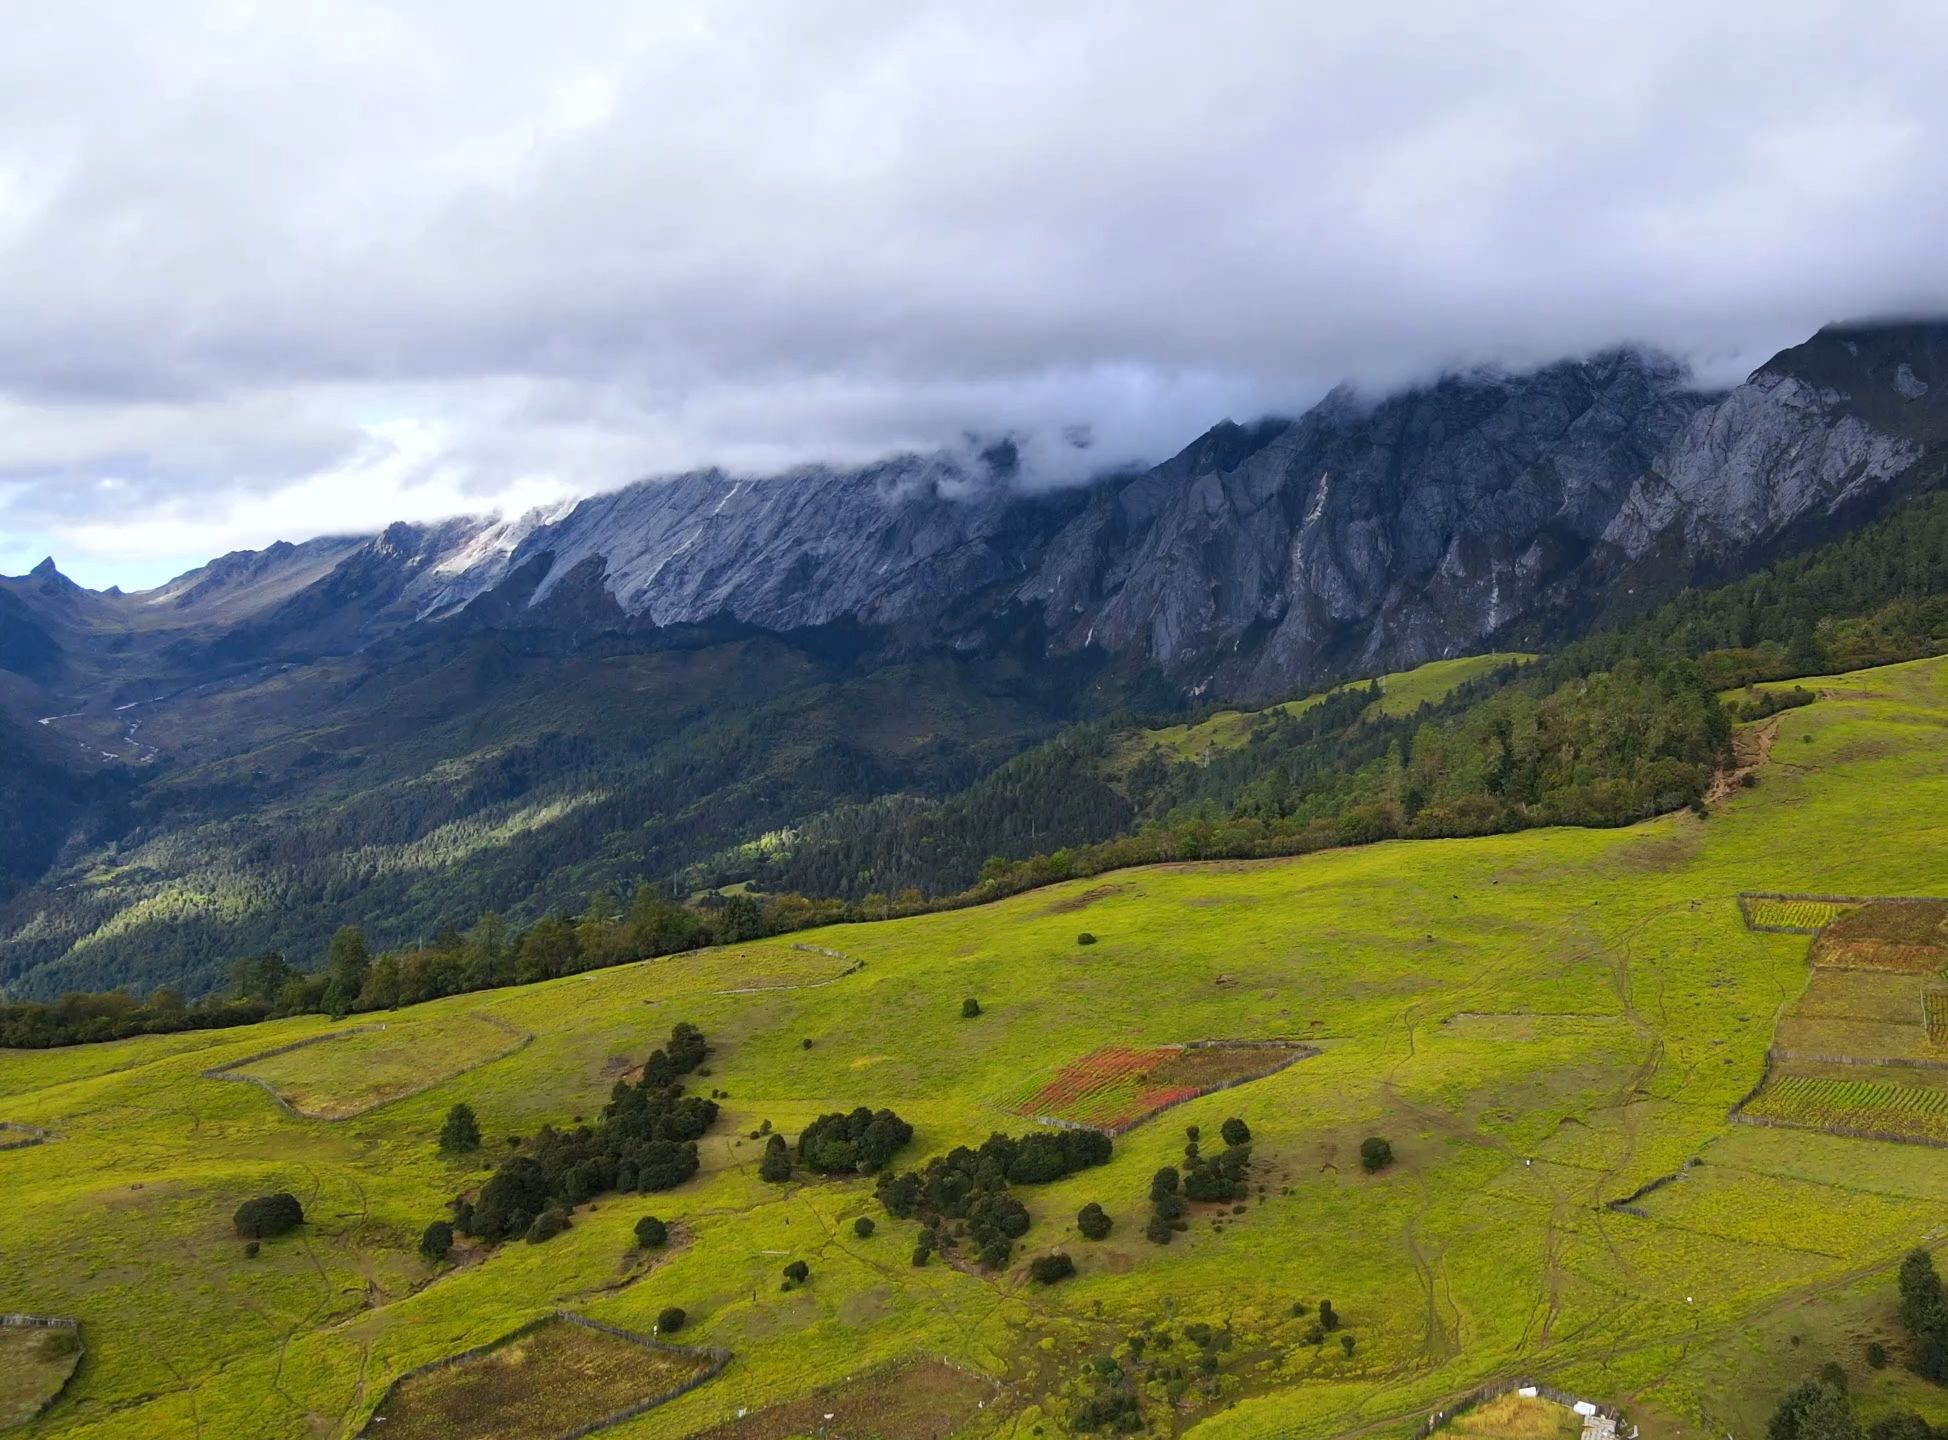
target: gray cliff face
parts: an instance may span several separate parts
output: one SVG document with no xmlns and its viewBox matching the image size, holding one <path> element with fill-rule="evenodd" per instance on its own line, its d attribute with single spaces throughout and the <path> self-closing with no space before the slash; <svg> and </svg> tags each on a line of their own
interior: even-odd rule
<svg viewBox="0 0 1948 1440">
<path fill-rule="evenodd" d="M 1050 549 L 1051 561 L 1022 592 L 1045 603 L 1060 643 L 1143 649 L 1168 671 L 1240 696 L 1268 694 L 1335 673 L 1412 664 L 1477 644 L 1524 610 L 1538 591 L 1587 557 L 1656 453 L 1709 401 L 1686 387 L 1678 367 L 1666 360 L 1620 352 L 1519 377 L 1480 375 L 1453 379 L 1364 408 L 1342 393 L 1249 447 L 1179 460 L 1097 500 Z"/>
<path fill-rule="evenodd" d="M 897 457 L 855 471 L 813 467 L 764 480 L 697 472 L 506 520 L 461 520 L 224 557 L 158 591 L 128 596 L 79 591 L 51 569 L 0 586 L 47 643 L 21 644 L 17 673 L 55 678 L 106 631 L 146 632 L 180 675 L 350 650 L 481 603 L 477 616 L 583 631 L 618 624 L 688 625 L 726 617 L 779 632 L 847 620 L 885 631 L 899 645 L 976 646 L 997 615 L 1038 612 L 1052 650 L 1099 649 L 1150 660 L 1187 691 L 1258 700 L 1339 676 L 1399 668 L 1511 638 L 1547 644 L 1618 596 L 1735 574 L 1790 546 L 1812 543 L 1939 479 L 1948 450 L 1948 325 L 1832 328 L 1781 354 L 1727 394 L 1701 394 L 1669 359 L 1622 350 L 1519 375 L 1473 372 L 1369 404 L 1339 391 L 1298 419 L 1219 425 L 1158 467 L 1039 496 L 1018 474 L 1014 446 Z"/>
</svg>

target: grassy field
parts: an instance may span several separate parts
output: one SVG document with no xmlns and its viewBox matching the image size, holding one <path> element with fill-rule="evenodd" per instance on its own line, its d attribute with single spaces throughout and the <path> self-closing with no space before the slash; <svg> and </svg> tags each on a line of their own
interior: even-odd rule
<svg viewBox="0 0 1948 1440">
<path fill-rule="evenodd" d="M 1846 1365 L 1867 1419 L 1899 1404 L 1948 1422 L 1948 1394 L 1860 1358 L 1870 1337 L 1895 1348 L 1893 1269 L 1908 1246 L 1941 1238 L 1948 1172 L 1938 1149 L 1735 1123 L 1730 1109 L 1760 1083 L 1778 1022 L 1810 988 L 1809 937 L 1748 929 L 1738 896 L 1948 894 L 1948 662 L 1928 661 L 1848 677 L 1843 693 L 1785 713 L 1758 784 L 1713 807 L 1614 831 L 1551 830 L 1462 841 L 1396 843 L 1275 862 L 1155 866 L 951 913 L 818 932 L 819 954 L 780 939 L 365 1017 L 427 1037 L 486 1018 L 536 1038 L 523 1049 L 336 1123 L 293 1116 L 257 1087 L 202 1078 L 270 1048 L 345 1028 L 314 1016 L 212 1034 L 0 1058 L 5 1119 L 50 1129 L 57 1142 L 0 1153 L 0 1185 L 17 1203 L 0 1226 L 0 1306 L 83 1319 L 89 1359 L 35 1435 L 317 1437 L 355 1434 L 394 1378 L 565 1307 L 646 1334 L 665 1305 L 687 1309 L 686 1339 L 735 1353 L 721 1376 L 609 1432 L 623 1440 L 688 1437 L 933 1358 L 993 1385 L 986 1405 L 951 1415 L 967 1437 L 1059 1437 L 1112 1360 L 1158 1433 L 1234 1437 L 1408 1436 L 1427 1411 L 1494 1378 L 1523 1373 L 1623 1407 L 1650 1437 L 1754 1436 L 1780 1393 L 1830 1357 Z M 788 1133 L 830 1109 L 891 1105 L 917 1127 L 905 1164 L 1008 1125 L 992 1101 L 1105 1046 L 1163 1046 L 1190 1038 L 1301 1039 L 1321 1053 L 1249 1084 L 1193 1100 L 1119 1138 L 1111 1164 L 1018 1193 L 1035 1216 L 1020 1259 L 1063 1247 L 1079 1273 L 1055 1286 L 910 1260 L 914 1226 L 883 1214 L 863 1180 L 767 1185 L 756 1178 L 762 1121 Z M 701 1025 L 714 1048 L 696 1088 L 726 1092 L 700 1176 L 668 1195 L 599 1198 L 559 1238 L 435 1268 L 415 1253 L 420 1228 L 484 1175 L 508 1137 L 589 1114 L 679 1019 Z M 1166 1248 L 1143 1239 L 1150 1174 L 1235 1113 L 1254 1133 L 1252 1196 L 1244 1214 L 1203 1212 Z M 229 1224 L 240 1200 L 282 1188 L 300 1196 L 309 1223 L 247 1259 Z M 476 1161 L 444 1160 L 434 1146 L 442 1114 L 461 1099 L 479 1111 L 488 1146 Z M 644 1270 L 630 1231 L 646 1212 L 680 1225 L 686 1243 Z M 1387 1136 L 1398 1162 L 1367 1176 L 1356 1154 L 1365 1136 Z M 1823 1023 L 1886 1025 L 1882 990 Z M 1093 1200 L 1114 1220 L 1107 1240 L 1082 1240 L 1073 1217 Z M 1353 1346 L 1307 1336 L 1327 1296 Z M 810 1283 L 782 1291 L 779 1268 L 802 1257 Z M 1606 1206 L 1672 1174 L 1624 1212 Z M 1927 1043 L 1920 993 L 1910 1031 Z"/>
<path fill-rule="evenodd" d="M 22 1424 L 36 1414 L 43 1404 L 66 1383 L 81 1358 L 73 1330 L 6 1327 L 0 1329 L 0 1432 Z"/>
<path fill-rule="evenodd" d="M 531 1038 L 523 1031 L 481 1015 L 445 1015 L 430 1023 L 355 1025 L 226 1069 L 225 1074 L 256 1080 L 273 1091 L 301 1115 L 313 1118 L 344 1119 L 454 1078 L 478 1066 L 513 1053 Z"/>
<path fill-rule="evenodd" d="M 1535 657 L 1526 654 L 1512 652 L 1460 657 L 1430 662 L 1410 671 L 1380 677 L 1381 696 L 1367 713 L 1408 714 L 1423 704 L 1438 703 L 1460 684 L 1505 665 L 1526 662 Z M 1318 704 L 1328 692 L 1322 692 L 1254 711 L 1223 710 L 1195 724 L 1181 724 L 1144 732 L 1152 743 L 1170 751 L 1180 759 L 1195 760 L 1211 749 L 1235 748 L 1246 743 L 1255 725 L 1276 713 L 1298 715 Z M 1343 688 L 1364 688 L 1370 681 L 1356 681 Z"/>
<path fill-rule="evenodd" d="M 554 1318 L 466 1361 L 400 1379 L 377 1408 L 366 1433 L 389 1440 L 547 1440 L 614 1415 L 671 1392 L 709 1368 L 709 1357 L 653 1349 L 609 1332 Z"/>
</svg>

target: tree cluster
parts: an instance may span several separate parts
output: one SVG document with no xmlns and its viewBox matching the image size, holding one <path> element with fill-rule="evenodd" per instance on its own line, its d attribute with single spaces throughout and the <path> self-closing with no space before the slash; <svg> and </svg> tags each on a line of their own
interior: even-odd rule
<svg viewBox="0 0 1948 1440">
<path fill-rule="evenodd" d="M 599 1122 L 566 1131 L 544 1126 L 531 1144 L 501 1163 L 473 1201 L 456 1201 L 455 1228 L 492 1244 L 520 1234 L 539 1242 L 566 1228 L 568 1210 L 608 1191 L 651 1192 L 671 1189 L 695 1175 L 699 1165 L 696 1143 L 715 1121 L 719 1109 L 713 1100 L 685 1094 L 679 1077 L 699 1067 L 708 1049 L 697 1027 L 679 1022 L 665 1048 L 652 1053 L 637 1084 L 618 1079 Z"/>
<path fill-rule="evenodd" d="M 1251 1132 L 1242 1118 L 1231 1117 L 1219 1129 L 1225 1147 L 1215 1155 L 1204 1155 L 1200 1147 L 1201 1133 L 1198 1126 L 1188 1126 L 1182 1167 L 1164 1166 L 1154 1174 L 1150 1189 L 1151 1215 L 1144 1234 L 1155 1244 L 1168 1244 L 1187 1227 L 1188 1206 L 1192 1202 L 1222 1202 L 1240 1200 L 1249 1192 L 1247 1177 L 1251 1160 Z"/>
<path fill-rule="evenodd" d="M 820 1116 L 803 1129 L 797 1141 L 798 1163 L 818 1174 L 877 1174 L 913 1137 L 913 1127 L 887 1108 L 874 1112 L 863 1105 L 847 1113 L 833 1113 Z"/>
<path fill-rule="evenodd" d="M 1937 1384 L 1948 1383 L 1948 1299 L 1930 1253 L 1918 1247 L 1906 1256 L 1899 1271 L 1899 1323 L 1908 1337 L 1912 1368 L 1923 1377 Z"/>
<path fill-rule="evenodd" d="M 980 1263 L 990 1269 L 1005 1267 L 1013 1252 L 1013 1244 L 1029 1230 L 1030 1218 L 1025 1206 L 1008 1191 L 1010 1186 L 1048 1183 L 1088 1167 L 1106 1163 L 1114 1150 L 1108 1137 L 1095 1131 L 1039 1131 L 1017 1138 L 995 1133 L 977 1149 L 960 1146 L 916 1172 L 882 1171 L 875 1193 L 886 1210 L 897 1218 L 918 1218 L 925 1227 L 914 1262 L 921 1265 L 934 1250 L 952 1250 L 963 1236 L 972 1242 Z"/>
</svg>

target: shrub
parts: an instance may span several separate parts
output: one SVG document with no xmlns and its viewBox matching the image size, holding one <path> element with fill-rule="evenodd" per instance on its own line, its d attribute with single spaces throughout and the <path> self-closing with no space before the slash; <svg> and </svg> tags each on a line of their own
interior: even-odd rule
<svg viewBox="0 0 1948 1440">
<path fill-rule="evenodd" d="M 273 1238 L 287 1233 L 304 1223 L 301 1203 L 290 1192 L 278 1192 L 271 1195 L 254 1198 L 243 1203 L 234 1214 L 234 1224 L 237 1234 L 246 1239 Z"/>
<path fill-rule="evenodd" d="M 466 1103 L 457 1103 L 448 1111 L 439 1134 L 439 1148 L 442 1154 L 457 1155 L 477 1151 L 481 1146 L 482 1138 L 475 1112 Z"/>
<path fill-rule="evenodd" d="M 1149 1196 L 1153 1202 L 1178 1191 L 1181 1178 L 1175 1167 L 1165 1166 L 1158 1170 L 1153 1177 Z"/>
<path fill-rule="evenodd" d="M 786 1183 L 793 1177 L 793 1167 L 787 1144 L 782 1135 L 774 1133 L 770 1136 L 758 1171 L 760 1179 L 772 1183 Z"/>
<path fill-rule="evenodd" d="M 1084 931 L 1080 933 L 1077 938 L 1077 945 L 1093 945 L 1097 943 L 1097 938 L 1092 933 Z"/>
<path fill-rule="evenodd" d="M 1355 1347 L 1355 1341 L 1352 1335 L 1349 1334 L 1341 1336 L 1341 1343 L 1344 1353 L 1349 1356 L 1353 1354 Z"/>
<path fill-rule="evenodd" d="M 570 1222 L 566 1211 L 558 1206 L 549 1206 L 541 1211 L 528 1226 L 524 1238 L 530 1244 L 544 1243 L 570 1228 Z"/>
<path fill-rule="evenodd" d="M 251 1240 L 244 1246 L 244 1255 L 246 1259 L 256 1259 L 261 1251 L 261 1243 L 256 1240 Z"/>
<path fill-rule="evenodd" d="M 982 1245 L 978 1257 L 980 1265 L 992 1270 L 997 1270 L 1005 1267 L 1012 1255 L 1013 1241 L 1004 1235 L 997 1235 Z"/>
<path fill-rule="evenodd" d="M 804 1037 L 801 1041 L 801 1048 L 804 1050 L 810 1050 L 814 1045 L 814 1040 L 810 1037 Z"/>
<path fill-rule="evenodd" d="M 963 1000 L 961 1012 L 962 1018 L 974 1018 L 979 1016 L 982 1012 L 981 1006 L 977 998 L 969 997 Z"/>
<path fill-rule="evenodd" d="M 653 1216 L 644 1216 L 637 1221 L 633 1231 L 638 1246 L 646 1249 L 663 1247 L 668 1241 L 668 1227 L 660 1218 Z"/>
<path fill-rule="evenodd" d="M 1291 1307 L 1291 1314 L 1295 1317 L 1304 1317 L 1309 1311 L 1309 1307 L 1305 1301 L 1294 1301 Z"/>
<path fill-rule="evenodd" d="M 1335 1330 L 1339 1327 L 1341 1320 L 1330 1301 L 1322 1299 L 1319 1305 L 1319 1324 L 1328 1332 Z"/>
<path fill-rule="evenodd" d="M 1145 1233 L 1147 1239 L 1156 1244 L 1167 1245 L 1171 1243 L 1175 1233 L 1172 1224 L 1160 1214 L 1153 1214 L 1146 1226 Z"/>
<path fill-rule="evenodd" d="M 660 1335 L 674 1333 L 683 1329 L 687 1321 L 686 1312 L 680 1307 L 670 1306 L 660 1312 L 656 1324 L 656 1333 Z"/>
<path fill-rule="evenodd" d="M 1075 1274 L 1075 1265 L 1067 1254 L 1058 1252 L 1037 1257 L 1030 1265 L 1031 1279 L 1042 1284 L 1052 1284 Z"/>
<path fill-rule="evenodd" d="M 1870 1341 L 1865 1349 L 1865 1357 L 1867 1365 L 1872 1369 L 1878 1370 L 1884 1368 L 1888 1359 L 1888 1355 L 1885 1345 L 1878 1341 Z"/>
<path fill-rule="evenodd" d="M 1305 1336 L 1305 1342 L 1314 1346 L 1319 1346 L 1323 1344 L 1326 1332 L 1322 1326 L 1316 1323 L 1308 1327 Z"/>
<path fill-rule="evenodd" d="M 1098 1241 L 1107 1237 L 1111 1231 L 1112 1221 L 1098 1202 L 1089 1202 L 1078 1212 L 1077 1221 L 1078 1230 L 1087 1240 Z"/>
<path fill-rule="evenodd" d="M 430 1260 L 437 1261 L 443 1260 L 450 1251 L 454 1236 L 452 1224 L 443 1220 L 436 1220 L 427 1225 L 422 1233 L 418 1247 L 421 1254 Z"/>
<path fill-rule="evenodd" d="M 797 1260 L 786 1265 L 782 1272 L 785 1279 L 790 1285 L 802 1285 L 809 1279 L 809 1266 L 804 1260 Z"/>
<path fill-rule="evenodd" d="M 853 1226 L 855 1236 L 860 1239 L 866 1239 L 871 1237 L 875 1231 L 876 1227 L 874 1220 L 868 1216 L 860 1216 L 855 1219 Z"/>
<path fill-rule="evenodd" d="M 1252 1137 L 1246 1122 L 1236 1116 L 1224 1121 L 1221 1127 L 1221 1136 L 1227 1146 L 1237 1146 L 1249 1143 Z"/>
<path fill-rule="evenodd" d="M 1375 1173 L 1392 1164 L 1394 1160 L 1394 1155 L 1389 1141 L 1380 1137 L 1369 1137 L 1362 1141 L 1360 1148 L 1360 1158 L 1363 1169 L 1368 1173 Z"/>
</svg>

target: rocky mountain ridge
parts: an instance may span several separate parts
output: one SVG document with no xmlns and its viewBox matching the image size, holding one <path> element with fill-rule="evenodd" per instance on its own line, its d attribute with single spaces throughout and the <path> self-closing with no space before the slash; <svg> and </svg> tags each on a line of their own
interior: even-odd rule
<svg viewBox="0 0 1948 1440">
<path fill-rule="evenodd" d="M 1732 573 L 1800 537 L 1819 537 L 1934 477 L 1929 462 L 1948 435 L 1948 326 L 1901 324 L 1826 329 L 1722 394 L 1703 393 L 1670 358 L 1623 349 L 1516 375 L 1475 371 L 1369 403 L 1339 390 L 1297 419 L 1220 424 L 1165 463 L 1070 490 L 1037 491 L 1018 474 L 1014 447 L 894 458 L 856 470 L 810 467 L 766 479 L 704 471 L 636 484 L 543 514 L 390 527 L 376 537 L 328 538 L 226 556 L 155 591 L 132 595 L 78 591 L 48 567 L 0 585 L 0 601 L 39 627 L 7 648 L 31 659 L 37 684 L 61 686 L 49 654 L 98 653 L 102 666 L 69 666 L 68 681 L 132 669 L 130 635 L 153 636 L 154 670 L 194 675 L 356 649 L 404 628 L 453 618 L 490 595 L 499 616 L 545 610 L 549 623 L 670 627 L 728 619 L 780 633 L 843 621 L 882 629 L 914 645 L 974 646 L 997 613 L 1034 613 L 1057 654 L 1091 646 L 1153 662 L 1188 693 L 1260 699 L 1341 675 L 1401 668 L 1515 635 L 1532 642 L 1635 591 Z"/>
</svg>

